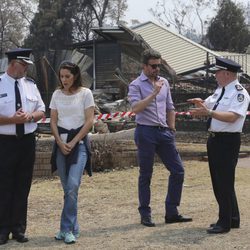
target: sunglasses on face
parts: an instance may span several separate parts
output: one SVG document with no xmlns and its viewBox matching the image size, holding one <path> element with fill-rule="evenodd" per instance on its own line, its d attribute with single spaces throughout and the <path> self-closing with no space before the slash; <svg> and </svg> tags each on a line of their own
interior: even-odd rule
<svg viewBox="0 0 250 250">
<path fill-rule="evenodd" d="M 152 69 L 156 69 L 157 67 L 160 68 L 161 64 L 147 64 L 150 65 Z"/>
</svg>

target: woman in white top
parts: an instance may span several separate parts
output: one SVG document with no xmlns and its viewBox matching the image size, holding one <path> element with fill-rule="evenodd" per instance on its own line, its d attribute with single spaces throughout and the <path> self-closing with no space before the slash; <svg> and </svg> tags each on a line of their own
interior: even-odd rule
<svg viewBox="0 0 250 250">
<path fill-rule="evenodd" d="M 63 61 L 59 68 L 59 74 L 60 84 L 58 89 L 53 93 L 50 105 L 51 130 L 55 138 L 55 145 L 52 156 L 52 168 L 57 169 L 59 174 L 64 192 L 64 204 L 61 216 L 60 231 L 56 234 L 55 239 L 62 240 L 68 244 L 75 243 L 77 237 L 79 237 L 79 227 L 77 219 L 77 206 L 78 192 L 81 181 L 81 178 L 87 162 L 90 150 L 89 151 L 87 140 L 87 135 L 93 125 L 94 119 L 94 105 L 95 107 L 93 96 L 90 90 L 82 86 L 82 81 L 79 67 L 75 64 L 69 61 Z"/>
</svg>

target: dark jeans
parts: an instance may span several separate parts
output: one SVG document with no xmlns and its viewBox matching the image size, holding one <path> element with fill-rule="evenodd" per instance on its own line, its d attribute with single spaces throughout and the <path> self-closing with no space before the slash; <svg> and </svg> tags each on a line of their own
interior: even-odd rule
<svg viewBox="0 0 250 250">
<path fill-rule="evenodd" d="M 150 199 L 151 194 L 150 189 L 151 178 L 153 173 L 154 157 L 156 152 L 166 167 L 170 172 L 168 183 L 168 189 L 165 202 L 166 215 L 170 216 L 178 214 L 177 206 L 179 206 L 181 198 L 182 189 L 184 178 L 184 170 L 179 153 L 176 149 L 174 133 L 168 129 L 164 129 L 150 126 L 138 125 L 135 131 L 135 142 L 138 148 L 138 160 L 140 169 L 139 178 L 139 211 L 142 216 L 151 216 Z"/>
</svg>

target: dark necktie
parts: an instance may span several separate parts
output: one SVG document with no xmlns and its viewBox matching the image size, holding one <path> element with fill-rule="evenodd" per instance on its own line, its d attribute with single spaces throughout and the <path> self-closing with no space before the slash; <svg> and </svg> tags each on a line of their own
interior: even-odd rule
<svg viewBox="0 0 250 250">
<path fill-rule="evenodd" d="M 20 92 L 18 86 L 18 82 L 16 79 L 15 84 L 15 89 L 16 105 L 16 111 L 20 109 L 22 106 Z M 22 137 L 24 134 L 24 124 L 16 124 L 16 133 L 17 137 Z"/>
<path fill-rule="evenodd" d="M 212 110 L 216 110 L 217 106 L 219 105 L 219 101 L 221 100 L 223 96 L 225 91 L 225 87 L 223 87 L 222 90 L 221 94 L 217 100 L 213 108 L 212 109 Z M 206 123 L 207 127 L 207 130 L 210 128 L 212 117 L 209 117 L 207 121 L 207 125 Z"/>
</svg>

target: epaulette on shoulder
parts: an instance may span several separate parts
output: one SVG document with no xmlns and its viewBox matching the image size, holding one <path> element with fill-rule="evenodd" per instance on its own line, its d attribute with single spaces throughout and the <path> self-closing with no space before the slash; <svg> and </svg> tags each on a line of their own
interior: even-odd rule
<svg viewBox="0 0 250 250">
<path fill-rule="evenodd" d="M 29 77 L 25 77 L 26 80 L 33 83 L 34 85 L 35 83 L 35 82 L 33 78 Z"/>
<path fill-rule="evenodd" d="M 243 87 L 241 85 L 237 84 L 236 83 L 235 87 L 237 91 L 239 91 L 243 90 Z"/>
</svg>

